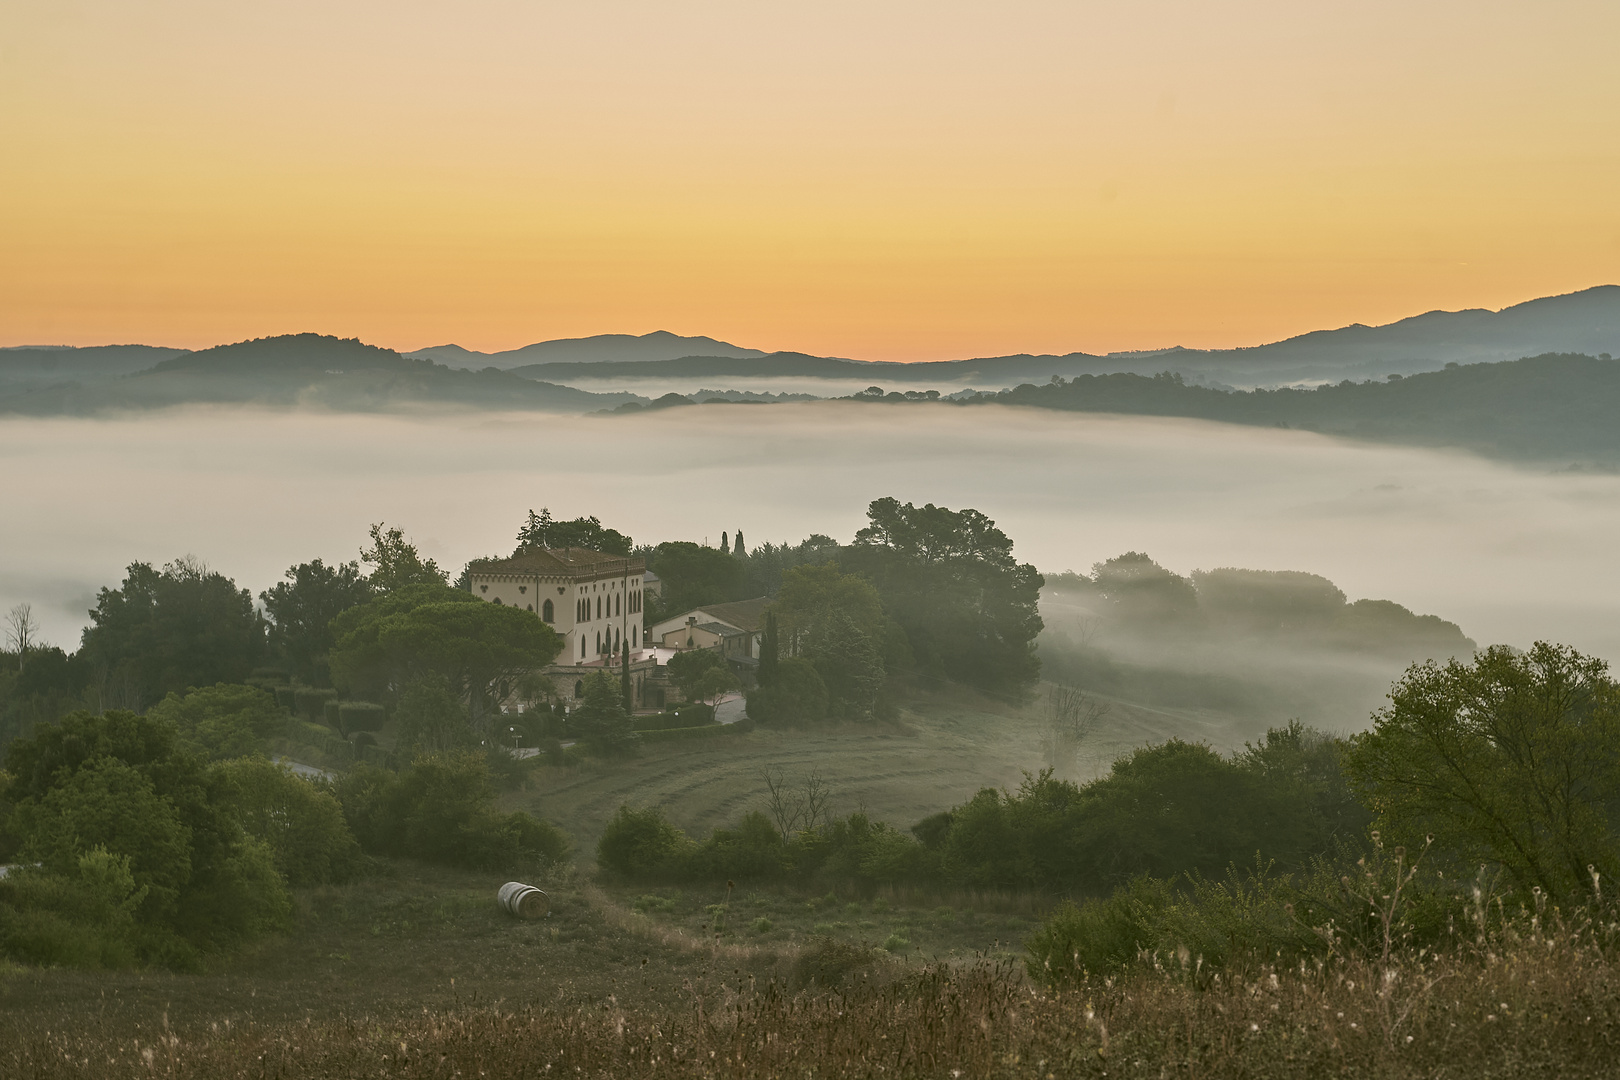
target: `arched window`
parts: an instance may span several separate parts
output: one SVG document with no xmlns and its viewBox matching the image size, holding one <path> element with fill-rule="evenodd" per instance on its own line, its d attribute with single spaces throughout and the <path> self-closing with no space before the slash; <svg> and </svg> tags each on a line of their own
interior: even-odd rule
<svg viewBox="0 0 1620 1080">
<path fill-rule="evenodd" d="M 493 601 L 494 604 L 498 606 L 504 606 L 502 600 L 497 596 Z"/>
<path fill-rule="evenodd" d="M 596 632 L 596 651 L 599 656 L 602 651 L 602 647 L 601 632 Z"/>
<path fill-rule="evenodd" d="M 574 696 L 577 698 L 582 697 L 583 693 L 583 681 L 577 681 L 574 690 Z"/>
<path fill-rule="evenodd" d="M 599 595 L 596 599 L 595 607 L 596 617 L 601 619 L 602 615 L 602 599 Z"/>
<path fill-rule="evenodd" d="M 639 648 L 637 628 L 633 623 L 631 628 L 632 636 L 632 648 Z"/>
<path fill-rule="evenodd" d="M 586 644 L 582 634 L 580 638 L 581 652 L 581 659 L 583 660 L 586 656 Z"/>
<path fill-rule="evenodd" d="M 554 623 L 554 609 L 553 602 L 549 599 L 543 602 L 542 611 L 543 622 Z"/>
</svg>

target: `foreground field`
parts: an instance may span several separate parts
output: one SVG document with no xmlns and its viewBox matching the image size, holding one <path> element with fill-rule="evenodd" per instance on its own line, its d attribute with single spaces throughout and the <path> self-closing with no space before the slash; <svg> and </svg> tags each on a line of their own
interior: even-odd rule
<svg viewBox="0 0 1620 1080">
<path fill-rule="evenodd" d="M 114 1030 L 93 1015 L 67 1032 L 43 1016 L 9 1017 L 0 1046 L 0 1068 L 7 1076 L 37 1080 L 85 1076 L 226 1078 L 269 1077 L 602 1077 L 735 1078 L 884 1077 L 948 1078 L 1167 1077 L 1604 1077 L 1612 1075 L 1620 1009 L 1614 972 L 1590 934 L 1554 932 L 1501 943 L 1506 948 L 1382 966 L 1354 960 L 1292 971 L 1253 967 L 1212 975 L 1174 963 L 1056 993 L 1033 988 L 1009 965 L 868 968 L 849 972 L 831 989 L 710 963 L 708 977 L 687 981 L 659 1005 L 619 995 L 579 1004 L 469 1003 L 391 1016 L 324 1011 L 299 1022 L 173 1025 L 169 1016 L 136 1032 Z"/>
</svg>

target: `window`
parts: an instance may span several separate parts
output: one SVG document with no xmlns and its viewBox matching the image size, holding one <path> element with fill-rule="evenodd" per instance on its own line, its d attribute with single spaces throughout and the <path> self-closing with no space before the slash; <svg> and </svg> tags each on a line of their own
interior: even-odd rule
<svg viewBox="0 0 1620 1080">
<path fill-rule="evenodd" d="M 549 599 L 543 602 L 542 611 L 543 622 L 554 623 L 554 609 L 553 602 Z"/>
<path fill-rule="evenodd" d="M 597 619 L 602 617 L 602 597 L 596 597 L 595 610 Z"/>
<path fill-rule="evenodd" d="M 639 648 L 637 628 L 633 623 L 631 628 L 632 636 L 632 648 Z"/>
<path fill-rule="evenodd" d="M 620 595 L 616 594 L 614 598 L 614 614 L 617 615 L 621 614 L 621 606 Z"/>
<path fill-rule="evenodd" d="M 494 604 L 498 606 L 503 606 L 503 601 L 497 596 L 493 601 Z"/>
<path fill-rule="evenodd" d="M 583 681 L 576 681 L 574 692 L 574 696 L 578 698 L 583 696 Z"/>
</svg>

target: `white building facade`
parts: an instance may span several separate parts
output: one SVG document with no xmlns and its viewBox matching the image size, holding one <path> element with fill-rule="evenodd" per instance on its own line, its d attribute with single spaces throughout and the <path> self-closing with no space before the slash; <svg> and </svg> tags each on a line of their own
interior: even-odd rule
<svg viewBox="0 0 1620 1080">
<path fill-rule="evenodd" d="M 644 560 L 604 554 L 584 548 L 532 549 L 511 558 L 477 564 L 470 569 L 472 595 L 480 599 L 533 612 L 564 638 L 564 648 L 555 660 L 557 664 L 582 664 L 614 655 L 623 649 L 638 650 L 644 645 Z"/>
</svg>

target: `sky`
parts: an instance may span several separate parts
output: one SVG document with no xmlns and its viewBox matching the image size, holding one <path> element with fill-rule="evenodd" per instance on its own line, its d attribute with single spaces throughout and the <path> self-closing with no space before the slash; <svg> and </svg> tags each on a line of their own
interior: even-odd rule
<svg viewBox="0 0 1620 1080">
<path fill-rule="evenodd" d="M 6 0 L 0 25 L 0 345 L 140 342 L 192 347 L 306 329 L 407 349 L 450 342 L 490 351 L 557 337 L 664 329 L 758 347 L 901 361 L 1007 353 L 1255 344 L 1322 327 L 1389 321 L 1426 310 L 1493 307 L 1620 280 L 1619 5 L 1610 0 L 1370 0 L 862 2 L 464 0 L 454 5 L 413 0 Z"/>
</svg>

